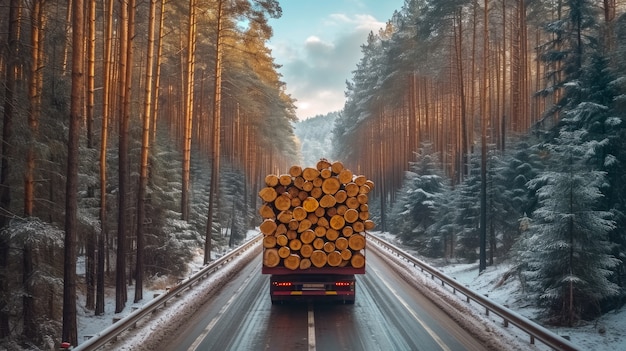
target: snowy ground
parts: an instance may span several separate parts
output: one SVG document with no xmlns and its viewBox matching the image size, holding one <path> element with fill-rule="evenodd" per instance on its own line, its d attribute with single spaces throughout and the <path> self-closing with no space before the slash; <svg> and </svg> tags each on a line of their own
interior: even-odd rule
<svg viewBox="0 0 626 351">
<path fill-rule="evenodd" d="M 504 281 L 502 279 L 512 266 L 506 264 L 502 264 L 488 267 L 483 274 L 478 275 L 478 263 L 468 264 L 455 263 L 444 265 L 434 261 L 431 265 L 437 267 L 440 271 L 476 292 L 488 297 L 493 301 L 512 310 L 529 319 L 536 321 L 536 309 L 529 304 L 520 293 L 521 289 L 519 282 L 515 277 L 511 277 Z M 582 323 L 578 326 L 573 328 L 557 328 L 546 325 L 543 326 L 556 334 L 569 338 L 572 343 L 578 346 L 581 350 L 610 351 L 626 350 L 626 308 L 618 311 L 608 313 L 595 321 Z M 395 245 L 401 247 L 393 235 L 386 233 L 376 233 Z M 497 323 L 502 323 L 497 316 L 491 319 Z M 482 314 L 480 310 L 476 309 L 477 313 Z M 429 262 L 425 259 L 418 257 L 424 261 Z M 411 249 L 405 251 L 411 253 Z"/>
<path fill-rule="evenodd" d="M 478 264 L 451 264 L 443 266 L 437 263 L 432 263 L 441 271 L 473 290 L 487 296 L 494 301 L 517 312 L 530 319 L 534 319 L 536 311 L 519 295 L 520 288 L 517 280 L 511 278 L 502 283 L 502 277 L 510 267 L 504 264 L 490 267 L 482 274 L 478 275 Z M 575 328 L 554 328 L 546 326 L 555 333 L 567 337 L 582 350 L 609 351 L 626 350 L 626 311 L 616 311 L 608 314 L 596 321 L 582 324 Z M 162 313 L 153 320 L 149 321 L 146 326 L 148 330 L 157 331 L 162 327 L 164 321 L 169 321 L 185 318 L 188 309 L 196 305 L 198 299 L 206 298 L 206 293 L 217 286 L 241 265 L 246 263 L 251 257 L 247 254 L 238 257 L 225 269 L 221 270 L 202 283 L 199 288 L 195 288 L 183 299 L 177 301 L 175 306 Z M 155 294 L 165 293 L 166 283 L 150 288 L 144 288 L 144 300 L 136 304 L 128 304 L 125 310 L 118 314 L 114 314 L 114 291 L 107 299 L 106 312 L 104 316 L 93 316 L 93 312 L 79 308 L 78 329 L 79 344 L 111 325 L 113 319 L 121 318 L 148 301 Z M 130 335 L 118 344 L 118 350 L 149 350 L 148 342 L 149 334 L 137 333 L 142 335 Z M 472 313 L 498 327 L 503 323 L 497 316 L 487 318 L 477 306 Z M 376 233 L 399 246 L 393 235 Z M 527 340 L 526 336 L 508 328 L 515 338 Z M 192 265 L 193 271 L 202 265 L 202 255 Z M 135 292 L 129 287 L 128 295 L 131 301 Z M 438 284 L 433 284 L 433 289 L 439 289 Z M 84 306 L 84 301 L 79 301 L 79 306 Z M 529 348 L 535 350 L 541 350 L 541 347 Z"/>
</svg>

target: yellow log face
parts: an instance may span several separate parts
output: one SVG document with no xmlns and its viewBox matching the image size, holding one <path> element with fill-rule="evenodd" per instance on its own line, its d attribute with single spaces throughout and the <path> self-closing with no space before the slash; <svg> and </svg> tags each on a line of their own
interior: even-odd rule
<svg viewBox="0 0 626 351">
<path fill-rule="evenodd" d="M 264 248 L 272 248 L 276 247 L 277 241 L 277 240 L 275 236 L 265 236 L 263 239 L 263 244 Z"/>
<path fill-rule="evenodd" d="M 274 202 L 274 206 L 277 210 L 282 211 L 289 210 L 291 206 L 291 197 L 287 194 L 289 193 L 284 193 L 280 195 L 275 198 Z"/>
<path fill-rule="evenodd" d="M 314 250 L 310 258 L 312 264 L 316 267 L 320 268 L 325 266 L 327 262 L 327 255 L 324 251 L 320 250 Z"/>
<path fill-rule="evenodd" d="M 302 206 L 307 212 L 314 212 L 319 206 L 319 202 L 313 197 L 309 197 L 303 201 Z"/>
<path fill-rule="evenodd" d="M 259 191 L 259 197 L 264 201 L 268 203 L 272 202 L 276 199 L 277 195 L 277 190 L 272 187 L 265 187 Z"/>
<path fill-rule="evenodd" d="M 261 232 L 265 235 L 273 235 L 277 227 L 277 225 L 274 220 L 270 219 L 265 219 L 261 224 L 259 228 Z"/>
<path fill-rule="evenodd" d="M 331 177 L 332 175 L 332 171 L 329 169 L 322 169 L 320 172 L 320 177 L 324 179 L 327 179 Z"/>
<path fill-rule="evenodd" d="M 276 216 L 273 209 L 269 206 L 265 204 L 263 204 L 259 209 L 259 213 L 263 219 L 272 219 L 276 217 Z"/>
<path fill-rule="evenodd" d="M 278 214 L 277 218 L 280 223 L 284 223 L 286 224 L 290 222 L 293 218 L 293 214 L 292 213 L 290 210 L 283 210 Z"/>
<path fill-rule="evenodd" d="M 330 166 L 333 173 L 333 174 L 337 175 L 341 173 L 344 169 L 344 167 L 343 163 L 339 161 L 334 161 L 336 162 L 332 162 L 331 166 Z"/>
<path fill-rule="evenodd" d="M 322 197 L 319 202 L 320 207 L 324 208 L 328 208 L 333 207 L 336 205 L 336 201 L 333 195 L 327 194 L 323 196 Z"/>
<path fill-rule="evenodd" d="M 359 214 L 357 210 L 353 209 L 348 209 L 343 216 L 346 222 L 349 223 L 353 223 L 359 218 Z"/>
<path fill-rule="evenodd" d="M 310 229 L 309 229 L 305 231 L 303 231 L 300 235 L 300 239 L 303 244 L 311 244 L 316 237 L 316 232 Z"/>
<path fill-rule="evenodd" d="M 316 164 L 316 169 L 321 171 L 322 170 L 331 167 L 331 163 L 328 160 L 324 159 L 320 159 Z"/>
<path fill-rule="evenodd" d="M 298 177 L 302 175 L 302 168 L 299 166 L 295 165 L 291 167 L 290 166 L 289 172 L 290 176 L 296 178 L 294 177 Z"/>
<path fill-rule="evenodd" d="M 349 245 L 349 248 L 354 251 L 359 251 L 365 248 L 365 238 L 363 235 L 359 234 L 354 234 L 349 237 L 348 241 Z"/>
<path fill-rule="evenodd" d="M 334 241 L 338 239 L 339 237 L 339 233 L 337 230 L 333 229 L 328 229 L 325 236 L 327 240 L 332 241 Z"/>
<path fill-rule="evenodd" d="M 344 251 L 342 250 L 348 249 L 348 239 L 347 239 L 344 237 L 339 237 L 335 242 L 335 246 L 337 250 Z"/>
<path fill-rule="evenodd" d="M 344 169 L 338 174 L 338 178 L 341 183 L 346 184 L 352 182 L 353 177 L 353 173 L 349 170 L 348 169 Z"/>
<path fill-rule="evenodd" d="M 304 232 L 306 230 L 310 229 L 312 225 L 311 221 L 307 219 L 303 219 L 300 223 L 297 231 L 300 233 Z"/>
<path fill-rule="evenodd" d="M 335 193 L 335 199 L 337 203 L 343 203 L 347 198 L 347 194 L 345 190 L 340 190 Z"/>
<path fill-rule="evenodd" d="M 334 195 L 340 188 L 341 186 L 339 179 L 332 177 L 325 179 L 324 180 L 322 184 L 322 191 L 326 194 Z"/>
<path fill-rule="evenodd" d="M 355 184 L 357 183 L 351 182 L 346 184 L 345 183 L 344 190 L 345 190 L 348 197 L 353 197 L 357 196 L 359 191 L 359 186 Z"/>
<path fill-rule="evenodd" d="M 283 246 L 278 249 L 278 256 L 283 259 L 287 257 L 291 254 L 291 249 L 290 251 L 289 247 Z"/>
<path fill-rule="evenodd" d="M 333 251 L 328 253 L 328 257 L 327 261 L 329 266 L 336 267 L 340 265 L 341 264 L 343 260 L 340 252 L 336 251 Z"/>
<path fill-rule="evenodd" d="M 360 233 L 365 231 L 365 227 L 363 222 L 359 221 L 357 221 L 353 223 L 352 226 L 355 232 L 356 232 Z"/>
<path fill-rule="evenodd" d="M 277 227 L 277 228 L 274 233 L 275 236 L 281 235 L 286 233 L 288 229 L 287 230 L 287 226 L 283 223 L 280 223 Z"/>
<path fill-rule="evenodd" d="M 316 250 L 320 250 L 324 248 L 323 247 L 325 242 L 322 238 L 316 238 L 313 242 L 313 246 Z"/>
<path fill-rule="evenodd" d="M 280 236 L 276 236 L 276 244 L 278 244 L 280 246 L 287 246 L 287 245 L 289 241 L 288 237 L 285 235 L 278 235 Z"/>
<path fill-rule="evenodd" d="M 354 183 L 356 183 L 359 187 L 363 185 L 367 182 L 367 178 L 363 175 L 359 175 L 355 177 L 354 178 Z"/>
<path fill-rule="evenodd" d="M 309 258 L 312 254 L 314 250 L 313 246 L 309 244 L 303 244 L 300 250 L 300 254 L 302 257 Z"/>
<path fill-rule="evenodd" d="M 306 210 L 302 207 L 301 206 L 297 206 L 296 208 L 295 206 L 292 212 L 294 220 L 300 221 L 304 219 L 305 219 L 308 214 Z"/>
<path fill-rule="evenodd" d="M 336 215 L 332 216 L 329 222 L 330 223 L 330 227 L 336 230 L 341 230 L 345 225 L 345 219 L 343 218 L 344 217 L 339 215 Z"/>
<path fill-rule="evenodd" d="M 355 268 L 360 268 L 364 267 L 365 263 L 365 257 L 360 253 L 354 253 L 350 261 L 352 266 Z"/>
<path fill-rule="evenodd" d="M 280 184 L 286 187 L 287 186 L 292 184 L 292 177 L 289 175 L 291 174 L 283 174 L 279 176 L 279 184 Z"/>
<path fill-rule="evenodd" d="M 267 187 L 275 187 L 278 183 L 279 185 L 279 179 L 277 175 L 272 174 L 268 174 L 265 178 L 265 183 Z"/>
<path fill-rule="evenodd" d="M 302 245 L 302 244 L 301 240 L 297 239 L 293 239 L 289 241 L 289 248 L 293 251 L 298 251 L 301 249 Z"/>
<path fill-rule="evenodd" d="M 303 169 L 302 174 L 303 178 L 308 181 L 312 181 L 317 178 L 318 178 L 320 174 L 319 170 L 318 170 L 314 168 L 308 167 Z"/>
<path fill-rule="evenodd" d="M 293 254 L 284 259 L 284 263 L 285 267 L 289 269 L 294 270 L 298 269 L 300 266 L 300 256 Z"/>
<path fill-rule="evenodd" d="M 311 267 L 311 263 L 310 259 L 306 258 L 302 258 L 300 261 L 300 264 L 299 269 L 304 270 L 305 270 Z"/>
<path fill-rule="evenodd" d="M 266 249 L 264 252 L 263 262 L 265 266 L 270 267 L 277 267 L 281 260 L 278 254 L 278 250 L 274 248 L 272 249 Z"/>
</svg>

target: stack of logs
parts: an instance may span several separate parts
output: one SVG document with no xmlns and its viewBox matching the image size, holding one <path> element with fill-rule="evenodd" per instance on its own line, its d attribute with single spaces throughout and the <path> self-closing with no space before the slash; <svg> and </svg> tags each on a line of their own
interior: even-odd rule
<svg viewBox="0 0 626 351">
<path fill-rule="evenodd" d="M 368 203 L 368 193 L 373 189 L 374 183 L 362 175 L 355 175 L 340 162 L 332 162 L 322 159 L 313 167 L 292 166 L 288 174 L 278 175 L 270 174 L 265 177 L 266 187 L 260 190 L 259 195 L 264 202 L 259 211 L 263 219 L 259 229 L 264 235 L 263 264 L 267 267 L 283 266 L 291 270 L 328 267 L 352 267 L 358 269 L 365 267 L 365 231 L 375 228 L 374 222 L 369 220 Z"/>
</svg>

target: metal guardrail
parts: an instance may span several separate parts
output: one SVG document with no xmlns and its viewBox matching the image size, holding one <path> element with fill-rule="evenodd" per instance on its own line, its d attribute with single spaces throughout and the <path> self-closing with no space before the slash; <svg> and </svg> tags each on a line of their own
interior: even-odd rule
<svg viewBox="0 0 626 351">
<path fill-rule="evenodd" d="M 262 236 L 258 235 L 243 244 L 234 250 L 216 260 L 204 267 L 199 271 L 172 288 L 165 294 L 160 295 L 133 312 L 113 324 L 85 342 L 72 349 L 74 351 L 88 351 L 97 350 L 103 347 L 111 341 L 115 341 L 120 334 L 130 329 L 135 328 L 138 322 L 145 317 L 151 314 L 161 307 L 165 307 L 168 301 L 179 296 L 184 290 L 192 288 L 195 284 L 203 280 L 221 268 L 227 263 L 245 251 L 255 246 L 261 240 Z"/>
<path fill-rule="evenodd" d="M 498 304 L 460 284 L 456 281 L 409 254 L 397 247 L 368 232 L 368 240 L 374 240 L 380 246 L 390 251 L 394 254 L 412 264 L 422 272 L 429 275 L 432 280 L 436 279 L 440 281 L 442 286 L 448 286 L 452 288 L 453 294 L 459 293 L 464 295 L 468 304 L 473 301 L 485 308 L 486 315 L 493 313 L 503 319 L 504 326 L 508 328 L 508 324 L 512 324 L 529 335 L 530 339 L 530 344 L 534 344 L 537 339 L 547 346 L 555 350 L 572 351 L 579 351 L 580 349 L 568 340 L 554 333 L 540 325 L 503 306 Z"/>
</svg>

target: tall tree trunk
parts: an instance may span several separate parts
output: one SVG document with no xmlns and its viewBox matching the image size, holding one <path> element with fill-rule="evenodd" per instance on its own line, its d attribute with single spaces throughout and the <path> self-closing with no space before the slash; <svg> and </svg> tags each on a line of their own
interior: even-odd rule
<svg viewBox="0 0 626 351">
<path fill-rule="evenodd" d="M 95 149 L 94 143 L 93 130 L 95 95 L 95 59 L 96 31 L 96 5 L 95 0 L 88 0 L 88 10 L 87 14 L 88 28 L 87 53 L 87 99 L 86 110 L 87 148 L 91 150 Z M 85 274 L 86 282 L 86 300 L 85 307 L 92 310 L 95 309 L 96 271 L 96 231 L 93 230 L 87 233 L 86 244 L 86 270 Z M 87 197 L 93 198 L 95 191 L 94 186 L 90 184 L 87 189 Z"/>
<path fill-rule="evenodd" d="M 119 110 L 118 133 L 119 137 L 118 156 L 118 182 L 119 186 L 118 197 L 118 218 L 117 241 L 116 272 L 116 302 L 115 313 L 120 313 L 125 307 L 127 299 L 126 276 L 126 255 L 127 237 L 126 232 L 127 224 L 126 217 L 128 189 L 128 178 L 127 169 L 129 164 L 128 157 L 128 146 L 129 142 L 128 138 L 130 105 L 130 90 L 131 82 L 128 81 L 130 68 L 132 62 L 129 54 L 131 51 L 129 28 L 129 13 L 131 10 L 131 0 L 122 0 L 122 4 L 120 14 L 119 36 L 120 40 L 119 51 L 120 56 L 119 63 Z"/>
<path fill-rule="evenodd" d="M 221 142 L 220 137 L 221 124 L 220 126 L 221 112 L 221 87 L 223 39 L 223 35 L 222 31 L 225 1 L 223 0 L 218 0 L 217 17 L 216 46 L 215 72 L 214 93 L 213 118 L 213 146 L 211 155 L 212 167 L 209 195 L 209 206 L 207 220 L 205 244 L 204 263 L 206 264 L 211 261 L 213 218 L 218 197 L 219 183 L 220 159 L 220 148 Z"/>
<path fill-rule="evenodd" d="M 486 240 L 487 232 L 486 228 L 487 194 L 487 177 L 486 173 L 487 163 L 487 124 L 489 120 L 489 100 L 487 97 L 488 71 L 489 35 L 489 17 L 488 0 L 484 0 L 483 47 L 483 55 L 481 97 L 481 182 L 480 205 L 479 252 L 479 272 L 486 270 Z"/>
<path fill-rule="evenodd" d="M 100 315 L 104 314 L 104 287 L 105 265 L 105 246 L 107 235 L 107 213 L 106 209 L 107 203 L 107 158 L 108 136 L 109 123 L 112 97 L 112 64 L 111 60 L 112 56 L 113 16 L 113 8 L 114 0 L 107 0 L 106 4 L 105 21 L 105 33 L 104 56 L 103 79 L 102 112 L 101 141 L 99 162 L 100 186 L 100 209 L 99 213 L 100 225 L 100 232 L 98 236 L 97 275 L 96 302 L 95 314 Z"/>
<path fill-rule="evenodd" d="M 84 53 L 83 49 L 85 40 L 84 31 L 83 0 L 73 0 L 72 41 L 72 76 L 68 146 L 66 185 L 65 228 L 64 265 L 63 321 L 62 334 L 62 340 L 69 342 L 72 346 L 78 344 L 77 336 L 76 277 L 77 243 L 76 245 L 77 230 L 78 180 L 79 146 L 82 104 L 84 91 Z"/>
<path fill-rule="evenodd" d="M 184 107 L 184 125 L 183 148 L 182 188 L 181 199 L 181 209 L 182 219 L 186 221 L 189 220 L 190 159 L 191 153 L 192 130 L 194 107 L 194 81 L 195 59 L 196 37 L 196 0 L 189 0 L 189 20 L 188 31 L 186 73 L 186 99 Z"/>
<path fill-rule="evenodd" d="M 150 147 L 150 131 L 152 108 L 152 100 L 154 53 L 155 20 L 156 0 L 150 0 L 148 31 L 148 43 L 145 82 L 145 90 L 143 116 L 142 144 L 141 151 L 140 172 L 137 200 L 137 209 L 136 238 L 137 242 L 136 257 L 136 284 L 134 302 L 138 302 L 143 299 L 144 253 L 144 229 L 145 209 L 145 197 L 148 179 L 148 162 Z"/>
<path fill-rule="evenodd" d="M 30 280 L 34 272 L 33 263 L 33 254 L 31 244 L 25 241 L 23 251 L 23 286 L 24 290 L 23 299 L 23 336 L 28 340 L 32 340 L 37 337 L 36 328 L 36 321 L 34 309 L 34 301 L 35 293 L 33 285 Z"/>
<path fill-rule="evenodd" d="M 27 149 L 26 166 L 24 181 L 24 216 L 27 217 L 33 216 L 35 184 L 34 178 L 36 153 L 35 148 L 35 144 L 38 136 L 39 120 L 41 109 L 41 93 L 43 81 L 43 31 L 44 23 L 43 4 L 43 0 L 35 0 L 32 5 L 30 20 L 31 22 L 31 68 L 28 91 L 29 101 L 28 121 L 29 129 L 29 140 Z"/>
</svg>

